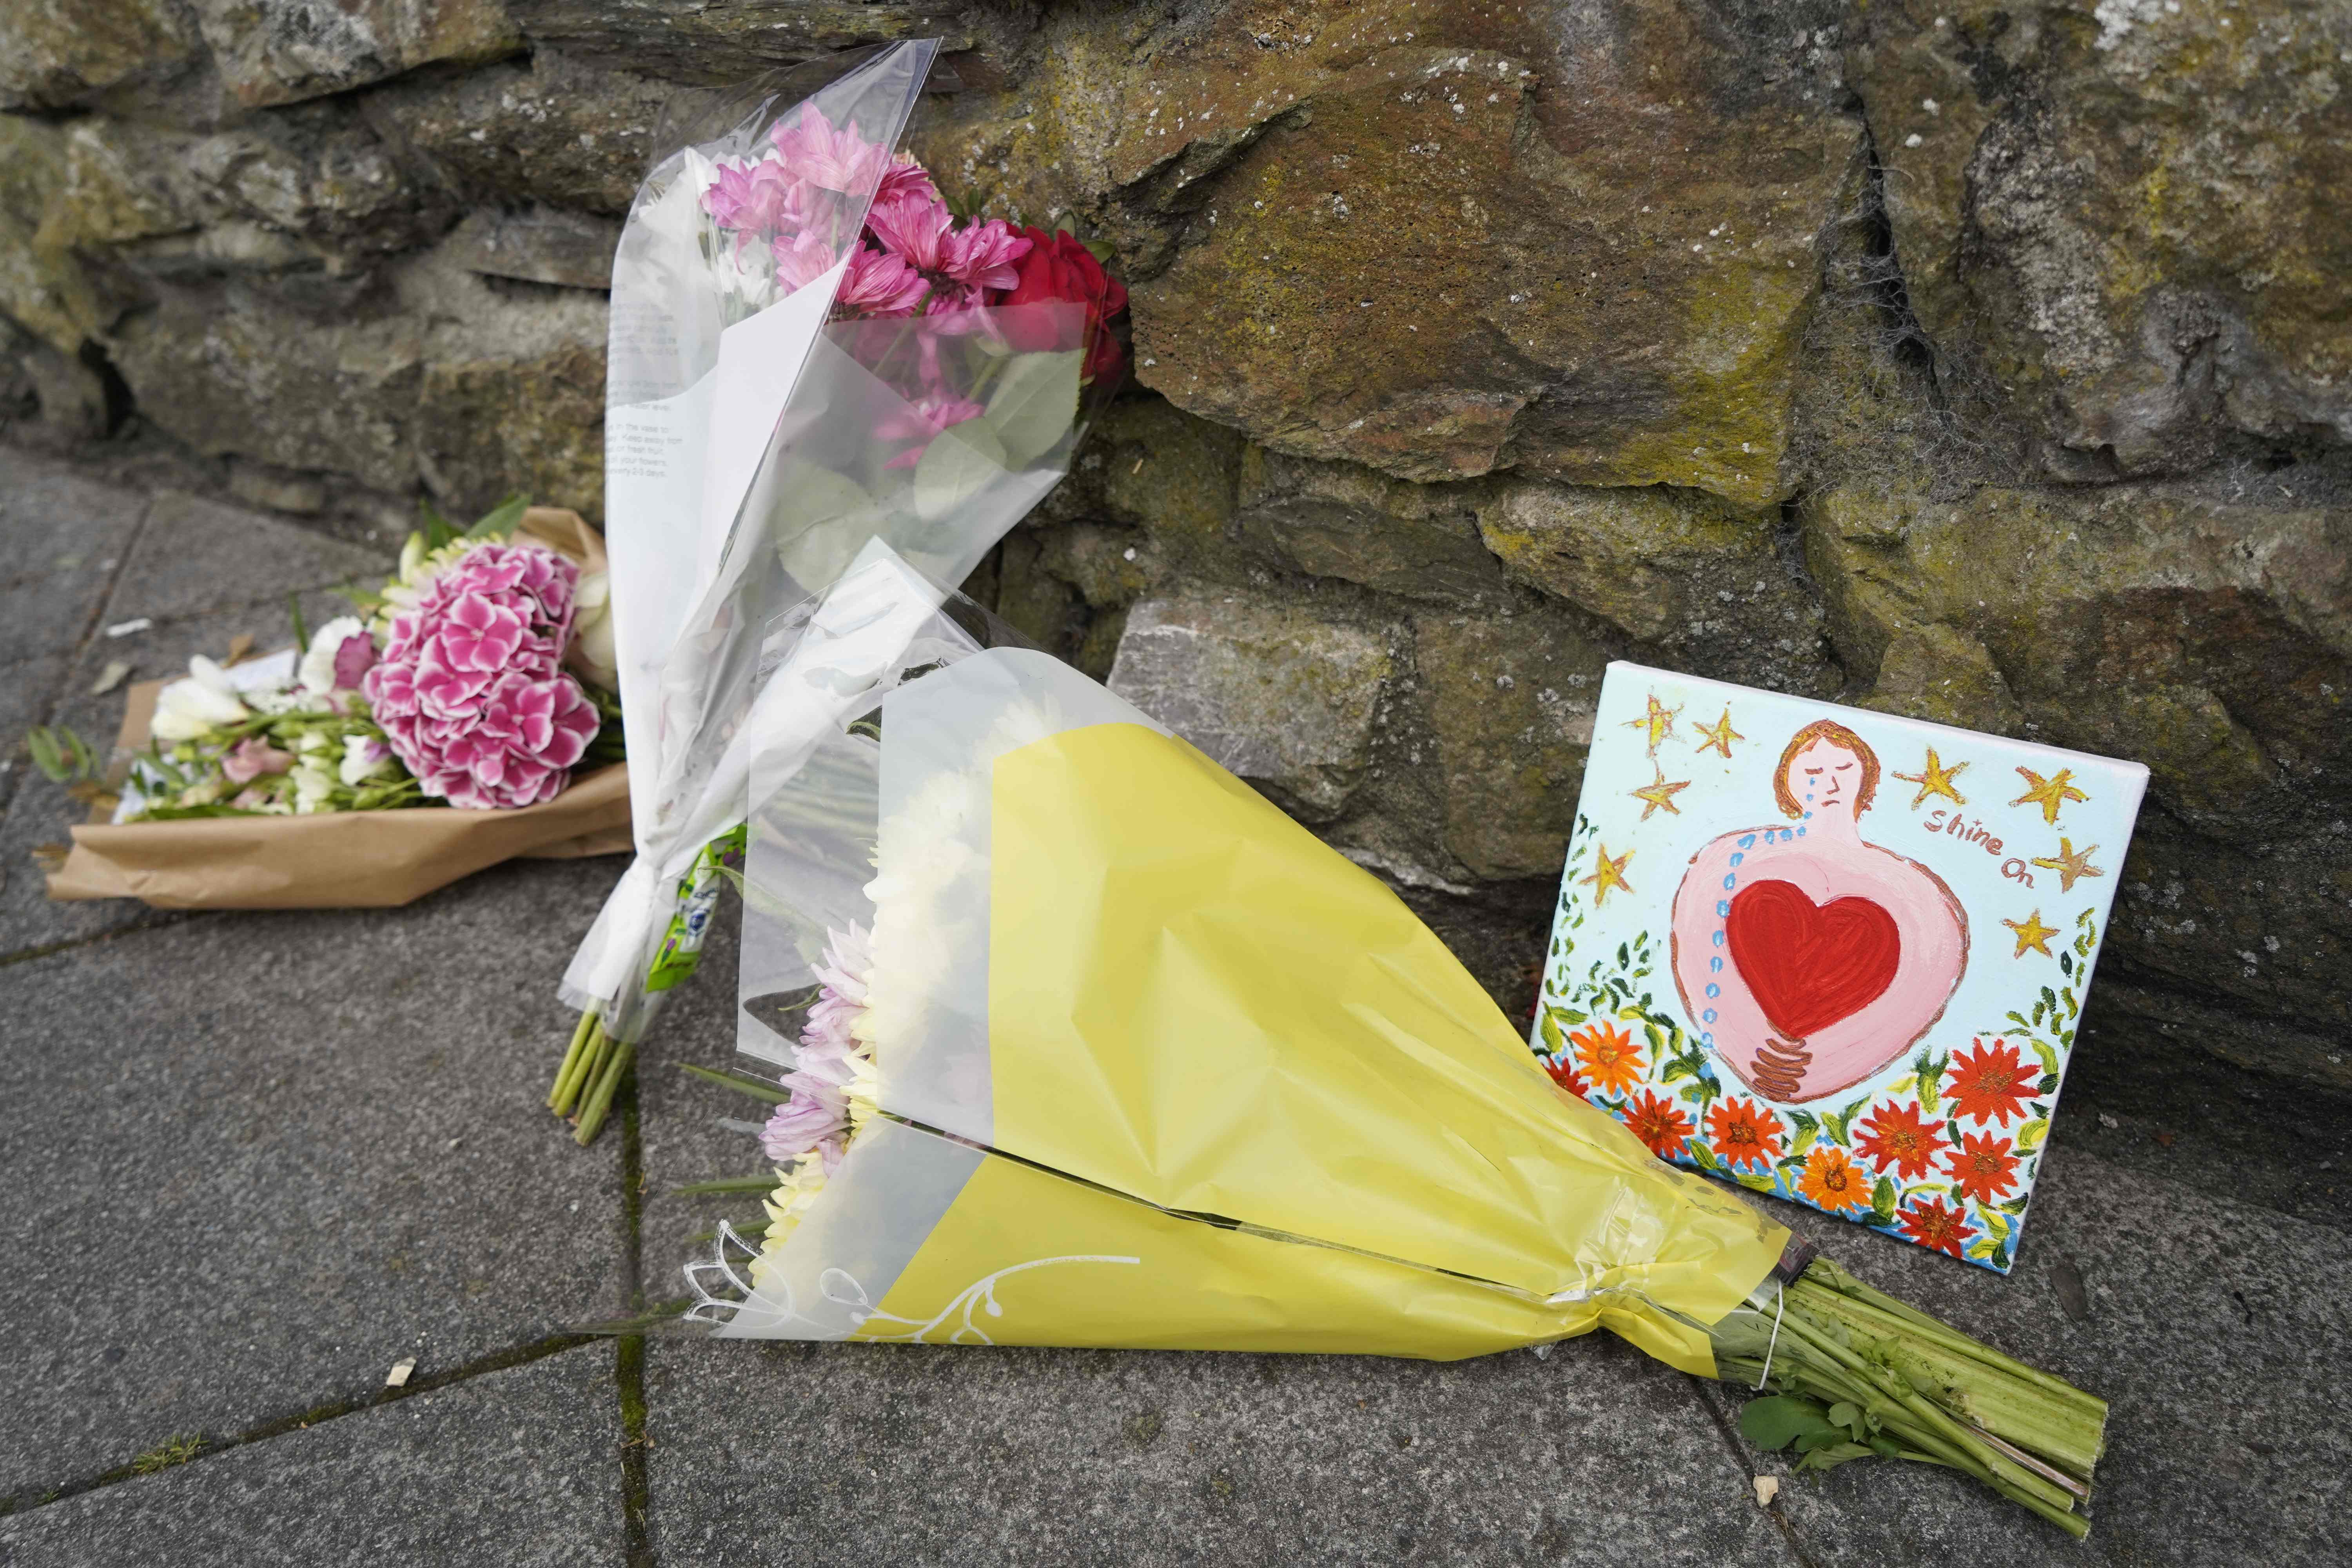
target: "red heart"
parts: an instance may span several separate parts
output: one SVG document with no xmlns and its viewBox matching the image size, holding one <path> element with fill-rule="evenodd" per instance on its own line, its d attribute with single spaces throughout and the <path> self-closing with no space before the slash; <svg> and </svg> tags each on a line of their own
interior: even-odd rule
<svg viewBox="0 0 2352 1568">
<path fill-rule="evenodd" d="M 1797 885 L 1782 880 L 1759 880 L 1739 890 L 1730 901 L 1726 936 L 1732 960 L 1770 1024 L 1792 1044 L 1864 1008 L 1887 990 L 1896 973 L 1902 947 L 1895 920 L 1883 907 L 1864 898 L 1848 896 L 1818 907 Z"/>
</svg>

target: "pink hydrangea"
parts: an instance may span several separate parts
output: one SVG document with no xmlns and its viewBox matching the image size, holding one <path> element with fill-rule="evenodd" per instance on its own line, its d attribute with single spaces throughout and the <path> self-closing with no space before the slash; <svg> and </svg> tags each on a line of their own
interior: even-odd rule
<svg viewBox="0 0 2352 1568">
<path fill-rule="evenodd" d="M 394 753 L 429 795 L 474 810 L 537 805 L 559 793 L 601 724 L 594 705 L 560 665 L 571 628 L 577 566 L 561 555 L 530 546 L 484 543 L 468 551 L 434 577 L 414 609 L 394 617 L 381 659 L 363 676 L 362 689 Z"/>
</svg>

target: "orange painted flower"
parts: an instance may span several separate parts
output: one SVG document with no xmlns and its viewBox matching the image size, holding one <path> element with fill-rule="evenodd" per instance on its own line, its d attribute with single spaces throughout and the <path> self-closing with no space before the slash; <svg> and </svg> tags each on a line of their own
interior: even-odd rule
<svg viewBox="0 0 2352 1568">
<path fill-rule="evenodd" d="M 1622 1098 L 1643 1078 L 1646 1068 L 1641 1053 L 1630 1034 L 1606 1020 L 1596 1020 L 1590 1026 L 1569 1035 L 1579 1064 L 1590 1085 L 1586 1092 Z"/>
<path fill-rule="evenodd" d="M 1996 1203 L 2014 1182 L 2018 1159 L 2007 1139 L 1992 1134 L 1963 1134 L 1959 1147 L 1946 1148 L 1947 1170 L 1957 1190 L 1986 1205 Z"/>
<path fill-rule="evenodd" d="M 1802 1196 L 1825 1209 L 1837 1212 L 1868 1207 L 1871 1200 L 1871 1182 L 1868 1173 L 1853 1164 L 1843 1148 L 1820 1146 L 1808 1154 L 1799 1184 Z"/>
<path fill-rule="evenodd" d="M 1904 1102 L 1883 1106 L 1859 1129 L 1854 1146 L 1859 1153 L 1883 1172 L 1890 1172 L 1906 1181 L 1927 1175 L 1940 1145 L 1939 1137 L 1947 1123 L 1923 1121 L 1916 1104 Z"/>
<path fill-rule="evenodd" d="M 1939 1199 L 1924 1197 L 1898 1214 L 1898 1225 L 1905 1236 L 1916 1244 L 1957 1257 L 1962 1256 L 1963 1246 L 1974 1231 L 1965 1218 L 1965 1208 L 1948 1208 Z"/>
<path fill-rule="evenodd" d="M 1545 1056 L 1540 1058 L 1546 1071 L 1559 1087 L 1580 1099 L 1589 1097 L 1590 1086 L 1579 1071 L 1573 1060 L 1566 1056 L 1554 1057 Z"/>
<path fill-rule="evenodd" d="M 1973 1053 L 1955 1052 L 1949 1068 L 1949 1095 L 1954 1104 L 1954 1116 L 1977 1120 L 1980 1124 L 1997 1121 L 2003 1125 L 2024 1113 L 2024 1102 L 2031 1098 L 2040 1077 L 2038 1068 L 2024 1067 L 2018 1048 L 1997 1037 L 1989 1047 L 1979 1037 Z"/>
<path fill-rule="evenodd" d="M 1706 1117 L 1710 1142 L 1715 1153 L 1728 1165 L 1769 1165 L 1782 1154 L 1783 1126 L 1775 1113 L 1759 1109 L 1751 1100 L 1727 1100 L 1709 1110 Z"/>
<path fill-rule="evenodd" d="M 1646 1089 L 1626 1104 L 1624 1118 L 1627 1125 L 1657 1157 L 1669 1160 L 1683 1152 L 1696 1128 L 1675 1102 Z"/>
</svg>

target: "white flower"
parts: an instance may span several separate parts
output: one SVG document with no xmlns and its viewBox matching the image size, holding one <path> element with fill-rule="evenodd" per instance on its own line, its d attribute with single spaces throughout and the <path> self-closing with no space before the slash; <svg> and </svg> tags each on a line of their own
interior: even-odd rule
<svg viewBox="0 0 2352 1568">
<path fill-rule="evenodd" d="M 389 747 L 383 741 L 354 734 L 344 742 L 339 776 L 343 784 L 355 788 L 372 779 L 390 773 L 394 769 Z"/>
<path fill-rule="evenodd" d="M 581 574 L 573 595 L 574 618 L 572 643 L 566 653 L 565 663 L 586 680 L 605 690 L 617 690 L 617 673 L 608 573 L 601 571 Z"/>
<path fill-rule="evenodd" d="M 365 636 L 365 627 L 357 617 L 346 616 L 333 618 L 317 630 L 301 659 L 298 675 L 299 685 L 309 692 L 324 696 L 338 689 L 335 668 L 337 654 L 350 638 Z"/>
<path fill-rule="evenodd" d="M 164 687 L 160 693 L 149 730 L 153 738 L 170 744 L 195 739 L 218 727 L 233 724 L 252 717 L 249 709 L 239 699 L 223 668 L 212 660 L 199 655 L 191 660 L 191 676 Z"/>
</svg>

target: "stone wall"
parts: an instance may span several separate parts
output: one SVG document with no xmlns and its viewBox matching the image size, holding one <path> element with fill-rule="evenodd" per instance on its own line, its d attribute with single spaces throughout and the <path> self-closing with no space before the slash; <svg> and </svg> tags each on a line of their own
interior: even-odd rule
<svg viewBox="0 0 2352 1568">
<path fill-rule="evenodd" d="M 1133 289 L 1137 374 L 1064 488 L 971 584 L 1012 620 L 1177 723 L 1349 854 L 1402 884 L 1507 994 L 1538 944 L 1605 660 L 1621 656 L 2144 760 L 2154 774 L 2094 1016 L 2098 1049 L 2208 1050 L 2278 1073 L 2352 1085 L 2352 9 L 2265 0 L 1593 0 L 1029 5 L 673 0 L 16 0 L 0 21 L 0 291 L 10 437 L 102 451 L 160 442 L 249 500 L 381 525 L 427 495 L 461 510 L 515 489 L 596 511 L 604 258 L 668 103 L 862 42 L 942 36 L 958 89 L 927 100 L 916 142 L 947 187 L 1108 243 Z"/>
</svg>

